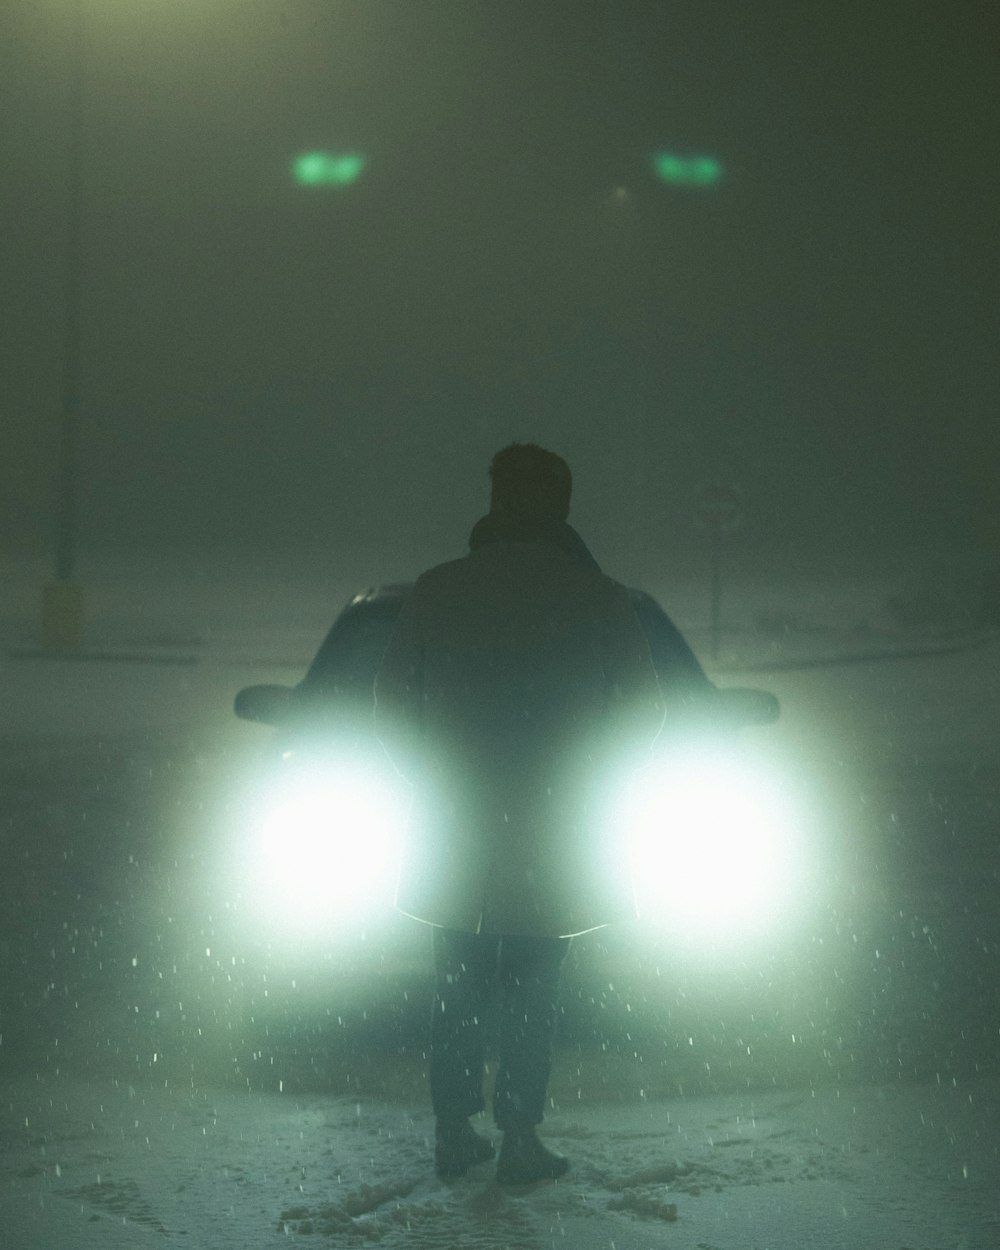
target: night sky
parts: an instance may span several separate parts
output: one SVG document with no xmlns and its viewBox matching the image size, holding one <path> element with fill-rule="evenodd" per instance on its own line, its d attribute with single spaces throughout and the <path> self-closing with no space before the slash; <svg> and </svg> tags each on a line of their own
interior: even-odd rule
<svg viewBox="0 0 1000 1250">
<path fill-rule="evenodd" d="M 83 0 L 79 549 L 295 545 L 325 558 L 343 543 L 406 554 L 417 565 L 455 555 L 485 502 L 488 456 L 513 438 L 543 442 L 568 457 L 578 484 L 573 518 L 599 553 L 690 545 L 693 485 L 717 476 L 739 484 L 746 503 L 741 542 L 762 559 L 939 542 L 982 548 L 1000 543 L 995 474 L 1000 451 L 997 198 L 1000 139 L 1000 37 L 990 2 L 908 0 L 678 0 Z M 0 340 L 3 354 L 0 543 L 13 552 L 49 549 L 60 407 L 71 134 L 74 0 L 4 0 L 0 12 Z M 311 148 L 364 153 L 365 174 L 348 188 L 301 188 L 289 174 L 294 156 Z M 718 186 L 685 191 L 656 181 L 649 160 L 656 150 L 717 156 L 726 172 Z"/>
</svg>

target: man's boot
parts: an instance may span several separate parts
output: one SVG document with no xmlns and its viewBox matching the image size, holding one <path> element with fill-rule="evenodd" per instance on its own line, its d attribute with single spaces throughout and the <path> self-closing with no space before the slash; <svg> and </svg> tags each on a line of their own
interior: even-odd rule
<svg viewBox="0 0 1000 1250">
<path fill-rule="evenodd" d="M 476 1133 L 467 1118 L 454 1119 L 437 1119 L 435 1135 L 435 1170 L 440 1179 L 455 1179 L 461 1177 L 472 1167 L 492 1159 L 496 1153 L 492 1142 Z"/>
<path fill-rule="evenodd" d="M 569 1167 L 568 1159 L 546 1148 L 537 1136 L 534 1125 L 509 1125 L 505 1127 L 497 1168 L 497 1182 L 506 1185 L 517 1185 L 557 1179 L 566 1173 Z"/>
</svg>

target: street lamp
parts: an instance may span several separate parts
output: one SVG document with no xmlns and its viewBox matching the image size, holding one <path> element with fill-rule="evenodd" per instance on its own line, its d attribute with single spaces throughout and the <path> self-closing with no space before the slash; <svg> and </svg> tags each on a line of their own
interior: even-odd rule
<svg viewBox="0 0 1000 1250">
<path fill-rule="evenodd" d="M 659 151 L 653 154 L 651 162 L 654 173 L 659 180 L 669 185 L 690 189 L 707 188 L 715 186 L 722 180 L 724 171 L 721 163 L 716 157 L 709 155 L 687 155 L 666 151 Z"/>
<path fill-rule="evenodd" d="M 363 155 L 355 152 L 337 152 L 312 151 L 303 153 L 296 157 L 292 164 L 293 177 L 299 185 L 315 187 L 320 186 L 345 186 L 356 182 L 364 170 L 367 161 Z"/>
</svg>

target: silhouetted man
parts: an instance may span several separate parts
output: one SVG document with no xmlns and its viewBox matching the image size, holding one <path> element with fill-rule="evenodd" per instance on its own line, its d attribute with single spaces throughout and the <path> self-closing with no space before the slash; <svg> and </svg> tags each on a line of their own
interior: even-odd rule
<svg viewBox="0 0 1000 1250">
<path fill-rule="evenodd" d="M 411 825 L 396 904 L 402 911 L 433 925 L 436 985 L 431 1034 L 430 1086 L 436 1121 L 435 1165 L 441 1177 L 456 1177 L 494 1155 L 493 1144 L 473 1130 L 468 1118 L 482 1111 L 485 1048 L 482 1025 L 489 993 L 498 984 L 501 1006 L 493 1113 L 503 1137 L 496 1175 L 501 1184 L 553 1179 L 566 1172 L 568 1161 L 544 1147 L 535 1132 L 543 1117 L 561 968 L 571 936 L 635 915 L 626 857 L 610 837 L 611 807 L 637 751 L 648 750 L 662 719 L 661 697 L 645 639 L 623 587 L 601 573 L 580 537 L 567 523 L 572 475 L 561 457 L 530 444 L 512 444 L 493 457 L 490 512 L 472 528 L 469 554 L 422 574 L 404 606 L 376 681 L 377 731 L 415 791 Z"/>
</svg>

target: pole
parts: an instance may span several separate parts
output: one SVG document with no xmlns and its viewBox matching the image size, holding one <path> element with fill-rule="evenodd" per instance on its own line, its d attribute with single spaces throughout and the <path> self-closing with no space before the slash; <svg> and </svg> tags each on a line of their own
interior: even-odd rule
<svg viewBox="0 0 1000 1250">
<path fill-rule="evenodd" d="M 78 453 L 80 413 L 80 329 L 83 112 L 84 0 L 74 0 L 70 55 L 70 88 L 68 96 L 67 217 L 65 261 L 65 297 L 63 330 L 62 395 L 56 483 L 54 581 L 43 587 L 41 637 L 43 650 L 61 652 L 78 651 L 82 640 L 82 590 L 73 580 L 76 564 Z"/>
<path fill-rule="evenodd" d="M 640 590 L 645 588 L 645 555 L 649 549 L 649 535 L 645 532 L 646 514 L 647 478 L 646 423 L 642 389 L 637 387 L 637 398 L 635 428 L 635 458 L 634 479 L 631 485 L 634 492 L 633 507 L 633 553 L 637 562 L 635 568 L 635 584 Z"/>
<path fill-rule="evenodd" d="M 81 223 L 83 99 L 83 0 L 75 0 L 70 100 L 67 194 L 68 202 L 63 343 L 62 405 L 60 431 L 55 573 L 58 581 L 70 581 L 76 568 L 77 456 L 80 409 L 80 334 L 79 327 L 81 272 Z"/>
<path fill-rule="evenodd" d="M 716 521 L 710 525 L 710 566 L 711 624 L 711 653 L 713 661 L 718 659 L 721 622 L 721 538 L 722 534 L 721 527 Z"/>
</svg>

